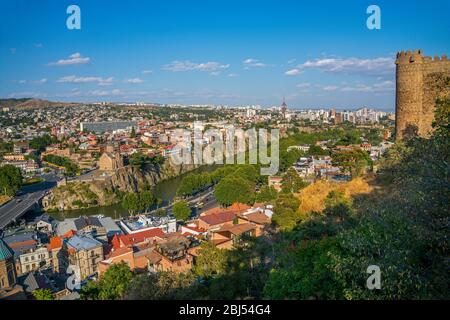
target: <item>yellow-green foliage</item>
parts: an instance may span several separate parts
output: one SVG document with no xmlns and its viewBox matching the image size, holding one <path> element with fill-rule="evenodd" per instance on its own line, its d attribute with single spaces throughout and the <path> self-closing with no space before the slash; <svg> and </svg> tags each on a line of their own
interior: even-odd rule
<svg viewBox="0 0 450 320">
<path fill-rule="evenodd" d="M 308 186 L 302 190 L 298 195 L 300 202 L 299 212 L 303 219 L 307 216 L 311 211 L 320 212 L 325 208 L 325 200 L 328 194 L 332 191 L 341 191 L 348 200 L 355 195 L 368 193 L 373 189 L 364 178 L 357 178 L 348 182 L 342 183 L 336 183 L 325 181 L 319 181 Z"/>
<path fill-rule="evenodd" d="M 11 199 L 11 197 L 9 196 L 4 195 L 0 195 L 0 205 L 4 204 L 5 203 Z"/>
</svg>

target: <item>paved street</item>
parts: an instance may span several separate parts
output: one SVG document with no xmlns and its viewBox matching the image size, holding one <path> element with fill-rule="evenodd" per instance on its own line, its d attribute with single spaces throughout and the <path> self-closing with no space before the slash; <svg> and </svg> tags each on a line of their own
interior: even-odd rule
<svg viewBox="0 0 450 320">
<path fill-rule="evenodd" d="M 40 200 L 49 190 L 56 186 L 58 179 L 56 176 L 47 174 L 41 176 L 44 180 L 43 182 L 28 186 L 22 188 L 14 198 L 6 204 L 0 207 L 0 229 L 2 229 L 14 220 L 19 218 L 25 213 L 32 208 L 34 204 Z"/>
</svg>

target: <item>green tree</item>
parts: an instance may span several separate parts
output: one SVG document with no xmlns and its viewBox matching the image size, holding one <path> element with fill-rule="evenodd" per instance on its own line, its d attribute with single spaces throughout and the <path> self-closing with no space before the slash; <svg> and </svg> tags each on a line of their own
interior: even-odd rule
<svg viewBox="0 0 450 320">
<path fill-rule="evenodd" d="M 177 300 L 201 298 L 199 295 L 201 290 L 200 286 L 195 275 L 191 272 L 178 274 L 171 272 L 157 272 L 159 273 L 142 274 L 137 276 L 132 280 L 128 290 L 124 297 L 125 300 Z"/>
<path fill-rule="evenodd" d="M 173 213 L 176 219 L 179 220 L 185 221 L 190 218 L 191 210 L 187 202 L 182 200 L 175 203 L 173 207 Z"/>
<path fill-rule="evenodd" d="M 251 183 L 244 179 L 239 177 L 228 177 L 221 180 L 217 185 L 214 192 L 215 197 L 219 204 L 223 206 L 229 206 L 237 202 L 242 203 L 253 204 L 255 197 L 255 193 L 254 188 Z"/>
<path fill-rule="evenodd" d="M 141 207 L 138 194 L 134 193 L 128 193 L 123 197 L 121 205 L 125 209 L 131 214 L 137 213 L 137 212 L 141 210 Z"/>
<path fill-rule="evenodd" d="M 298 209 L 300 205 L 300 201 L 291 193 L 280 193 L 276 201 L 274 209 L 274 213 L 271 220 L 283 230 L 290 230 L 300 221 L 300 217 L 298 213 Z"/>
<path fill-rule="evenodd" d="M 283 176 L 282 183 L 282 191 L 285 192 L 295 193 L 299 192 L 302 188 L 305 188 L 308 184 L 307 182 L 303 181 L 304 180 L 300 177 L 295 169 L 291 167 L 287 171 Z"/>
<path fill-rule="evenodd" d="M 82 299 L 89 300 L 87 299 L 96 300 L 112 300 L 121 299 L 127 290 L 130 283 L 133 277 L 133 274 L 127 264 L 123 262 L 111 265 L 98 281 L 90 281 L 87 285 L 82 288 L 81 295 Z"/>
<path fill-rule="evenodd" d="M 314 145 L 310 146 L 308 151 L 307 154 L 311 156 L 324 156 L 329 155 L 329 151 L 328 150 L 324 150 L 322 147 Z"/>
<path fill-rule="evenodd" d="M 344 172 L 348 172 L 352 177 L 360 175 L 369 164 L 371 164 L 371 160 L 368 153 L 362 149 L 356 148 L 358 149 L 340 151 L 333 153 L 332 157 L 332 161 L 334 165 L 340 167 Z"/>
<path fill-rule="evenodd" d="M 271 271 L 264 288 L 264 295 L 270 299 L 300 299 L 304 300 L 309 299 L 341 299 L 345 297 L 341 283 L 336 279 L 332 269 L 333 265 L 330 252 L 337 250 L 336 241 L 331 239 L 323 239 L 325 240 L 312 241 L 308 242 L 306 246 L 297 248 L 288 252 L 281 258 L 280 267 Z"/>
<path fill-rule="evenodd" d="M 256 195 L 256 202 L 260 202 L 265 203 L 270 202 L 276 199 L 278 194 L 278 193 L 274 187 L 272 186 L 263 185 L 260 190 Z"/>
<path fill-rule="evenodd" d="M 216 248 L 214 245 L 209 242 L 203 242 L 200 249 L 199 254 L 196 259 L 196 263 L 193 269 L 194 273 L 199 276 L 205 278 L 209 278 L 213 276 L 219 276 L 225 274 L 227 270 L 228 257 L 227 256 L 228 251 L 221 249 Z"/>
<path fill-rule="evenodd" d="M 139 202 L 139 208 L 140 210 L 144 210 L 156 204 L 157 203 L 157 199 L 156 198 L 151 191 L 143 191 L 138 194 Z"/>
<path fill-rule="evenodd" d="M 41 137 L 37 137 L 32 139 L 29 144 L 30 148 L 35 149 L 38 153 L 42 153 L 40 152 L 45 151 L 46 147 L 52 144 L 57 142 L 57 139 L 47 134 Z"/>
<path fill-rule="evenodd" d="M 36 300 L 53 300 L 55 299 L 53 294 L 51 290 L 49 289 L 37 289 L 32 292 L 33 295 Z"/>
<path fill-rule="evenodd" d="M 10 165 L 5 165 L 0 168 L 0 192 L 5 195 L 14 196 L 21 186 L 23 182 L 23 178 L 20 169 L 14 166 Z"/>
</svg>

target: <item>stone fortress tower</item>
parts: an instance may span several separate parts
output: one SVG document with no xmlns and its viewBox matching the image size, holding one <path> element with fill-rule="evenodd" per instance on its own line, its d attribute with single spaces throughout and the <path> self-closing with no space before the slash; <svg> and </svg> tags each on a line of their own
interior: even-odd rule
<svg viewBox="0 0 450 320">
<path fill-rule="evenodd" d="M 422 50 L 407 51 L 397 52 L 396 67 L 396 140 L 402 139 L 405 134 L 408 130 L 415 130 L 421 136 L 426 137 L 432 130 L 432 122 L 434 118 L 435 102 L 436 98 L 445 96 L 449 96 L 450 88 L 445 83 L 445 78 L 450 77 L 450 61 L 445 54 L 441 58 L 437 56 L 433 58 L 424 56 Z"/>
</svg>

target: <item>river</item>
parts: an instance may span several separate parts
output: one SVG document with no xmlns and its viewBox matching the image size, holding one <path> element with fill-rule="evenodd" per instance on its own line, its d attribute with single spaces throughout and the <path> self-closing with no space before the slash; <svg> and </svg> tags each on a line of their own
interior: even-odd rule
<svg viewBox="0 0 450 320">
<path fill-rule="evenodd" d="M 80 216 L 102 215 L 116 219 L 128 216 L 128 213 L 119 203 L 111 206 L 90 208 L 77 210 L 73 210 L 61 212 L 50 213 L 50 215 L 59 220 L 63 220 L 66 218 L 76 218 Z M 160 182 L 153 188 L 153 192 L 156 197 L 162 199 L 164 205 L 165 204 L 170 203 L 174 198 L 179 185 L 184 176 L 191 173 L 213 172 L 219 165 L 205 165 L 183 175 Z"/>
</svg>

